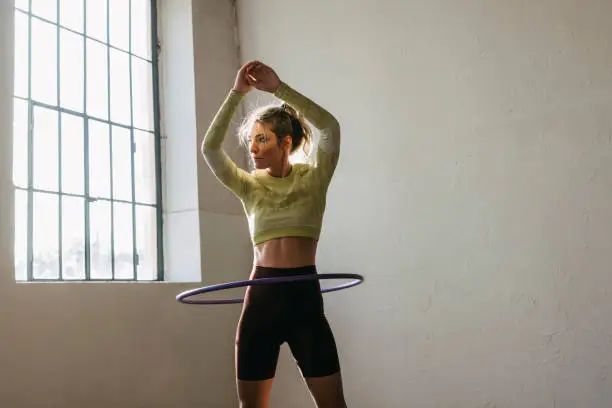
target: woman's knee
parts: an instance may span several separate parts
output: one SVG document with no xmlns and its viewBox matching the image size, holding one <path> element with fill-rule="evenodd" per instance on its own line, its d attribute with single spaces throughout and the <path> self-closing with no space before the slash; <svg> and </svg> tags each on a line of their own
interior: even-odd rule
<svg viewBox="0 0 612 408">
<path fill-rule="evenodd" d="M 237 380 L 238 398 L 239 398 L 240 408 L 268 408 L 270 394 L 273 381 L 273 377 L 269 379 L 252 381 Z"/>
<path fill-rule="evenodd" d="M 318 408 L 345 408 L 347 407 L 344 395 L 341 373 L 339 372 L 322 377 L 318 377 L 304 378 L 316 403 Z"/>
</svg>

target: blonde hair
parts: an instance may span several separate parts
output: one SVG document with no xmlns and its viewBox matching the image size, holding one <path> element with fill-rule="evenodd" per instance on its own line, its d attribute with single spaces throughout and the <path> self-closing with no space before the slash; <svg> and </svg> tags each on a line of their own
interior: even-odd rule
<svg viewBox="0 0 612 408">
<path fill-rule="evenodd" d="M 282 139 L 287 135 L 292 137 L 292 144 L 290 154 L 294 153 L 301 147 L 306 158 L 310 159 L 309 155 L 312 138 L 312 131 L 302 114 L 289 104 L 284 103 L 280 105 L 269 105 L 257 108 L 250 112 L 241 123 L 238 129 L 238 136 L 241 144 L 248 149 L 250 141 L 249 138 L 253 125 L 257 123 L 268 125 L 270 130 L 277 136 L 277 142 L 280 147 Z"/>
</svg>

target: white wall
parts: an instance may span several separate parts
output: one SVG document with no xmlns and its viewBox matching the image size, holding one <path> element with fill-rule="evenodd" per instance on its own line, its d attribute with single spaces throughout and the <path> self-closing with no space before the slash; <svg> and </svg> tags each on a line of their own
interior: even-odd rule
<svg viewBox="0 0 612 408">
<path fill-rule="evenodd" d="M 282 79 L 330 109 L 341 121 L 343 132 L 342 156 L 330 193 L 318 260 L 321 272 L 361 272 L 368 278 L 363 286 L 326 296 L 327 311 L 339 342 L 349 407 L 452 407 L 476 408 L 612 407 L 612 189 L 612 26 L 609 22 L 612 3 L 601 0 L 534 1 L 323 1 L 239 0 L 239 25 L 243 60 L 259 58 L 277 70 Z M 312 407 L 286 352 L 273 395 L 276 406 Z"/>
<path fill-rule="evenodd" d="M 201 270 L 202 266 L 197 179 L 197 163 L 198 159 L 195 94 L 194 55 L 194 37 L 191 1 L 174 2 L 170 1 L 162 1 L 159 8 L 158 35 L 161 46 L 158 63 L 160 92 L 160 125 L 162 137 L 162 163 L 163 175 L 162 180 L 164 223 L 164 255 L 166 279 L 174 281 L 188 281 L 201 279 Z"/>
<path fill-rule="evenodd" d="M 0 132 L 0 323 L 0 406 L 9 408 L 56 407 L 178 407 L 187 406 L 236 407 L 234 371 L 234 332 L 241 306 L 193 307 L 179 304 L 175 299 L 177 293 L 202 284 L 157 283 L 107 284 L 103 283 L 15 284 L 13 267 L 13 192 L 11 172 L 12 164 L 13 20 L 12 1 L 1 1 L 0 7 Z M 211 119 L 233 83 L 228 76 L 220 78 L 200 68 L 196 73 L 192 65 L 210 55 L 221 55 L 225 46 L 228 58 L 209 60 L 216 70 L 231 73 L 236 71 L 238 63 L 231 24 L 207 25 L 199 23 L 201 16 L 226 22 L 234 15 L 230 2 L 197 1 L 192 9 L 190 0 L 162 0 L 159 6 L 173 21 L 162 23 L 163 39 L 180 47 L 168 51 L 177 58 L 173 65 L 165 64 L 162 88 L 167 90 L 163 111 L 165 144 L 171 145 L 165 157 L 167 164 L 175 166 L 165 174 L 167 186 L 172 180 L 166 196 L 166 233 L 171 239 L 166 248 L 166 260 L 173 278 L 181 279 L 181 267 L 201 269 L 202 280 L 207 284 L 248 277 L 252 257 L 248 249 L 247 223 L 237 213 L 221 214 L 218 207 L 204 208 L 199 195 L 205 192 L 210 197 L 225 194 L 212 179 L 198 176 L 199 145 L 203 124 Z M 190 54 L 191 43 L 195 44 L 195 52 Z M 179 185 L 184 179 L 192 182 Z"/>
<path fill-rule="evenodd" d="M 211 121 L 232 85 L 239 65 L 235 34 L 235 11 L 230 1 L 193 1 L 180 1 L 164 0 L 159 2 L 161 52 L 160 59 L 160 84 L 162 100 L 161 122 L 164 146 L 164 223 L 166 276 L 171 281 L 199 281 L 202 277 L 209 283 L 212 276 L 224 280 L 245 279 L 252 259 L 248 227 L 242 207 L 232 194 L 218 183 L 202 158 L 200 148 L 203 137 Z M 229 135 L 241 119 L 238 111 L 224 146 L 237 163 L 244 163 L 244 158 L 237 146 L 237 139 Z"/>
</svg>

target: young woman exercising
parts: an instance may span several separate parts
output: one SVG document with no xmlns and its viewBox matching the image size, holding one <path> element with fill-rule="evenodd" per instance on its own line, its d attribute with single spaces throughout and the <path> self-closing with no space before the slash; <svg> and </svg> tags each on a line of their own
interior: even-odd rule
<svg viewBox="0 0 612 408">
<path fill-rule="evenodd" d="M 280 80 L 274 70 L 259 61 L 250 61 L 239 69 L 234 84 L 212 122 L 203 140 L 202 153 L 208 165 L 219 181 L 240 199 L 247 217 L 254 250 L 254 263 L 250 279 L 308 274 L 316 274 L 315 258 L 326 202 L 326 193 L 338 161 L 340 142 L 340 125 L 333 115 Z M 333 334 L 325 315 L 319 280 L 306 281 L 248 287 L 236 335 L 235 359 L 238 397 L 242 408 L 267 408 L 281 343 L 287 342 L 318 408 L 345 408 L 339 359 Z M 247 145 L 256 169 L 250 173 L 238 168 L 221 147 L 234 113 L 246 94 L 254 88 L 273 94 L 284 102 L 280 105 L 270 105 L 253 111 L 243 122 L 238 133 Z M 291 163 L 288 158 L 301 147 L 306 151 L 311 139 L 311 132 L 304 119 L 309 121 L 321 131 L 313 164 Z"/>
</svg>

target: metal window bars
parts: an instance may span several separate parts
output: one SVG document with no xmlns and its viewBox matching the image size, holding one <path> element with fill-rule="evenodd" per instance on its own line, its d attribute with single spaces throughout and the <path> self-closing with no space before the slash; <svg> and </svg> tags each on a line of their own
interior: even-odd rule
<svg viewBox="0 0 612 408">
<path fill-rule="evenodd" d="M 56 0 L 56 22 L 36 14 L 32 10 L 33 0 L 27 0 L 28 10 L 15 5 L 15 15 L 20 14 L 27 17 L 27 96 L 14 95 L 14 99 L 27 103 L 27 187 L 15 185 L 16 190 L 27 194 L 27 224 L 26 281 L 65 281 L 63 262 L 63 235 L 64 219 L 63 202 L 65 197 L 80 198 L 83 202 L 83 240 L 82 244 L 84 267 L 83 275 L 69 280 L 105 281 L 112 280 L 164 280 L 163 265 L 162 197 L 161 182 L 161 149 L 159 119 L 158 48 L 157 35 L 157 5 L 155 0 L 150 0 L 150 60 L 133 52 L 132 0 L 124 0 L 128 5 L 128 50 L 111 45 L 111 0 L 100 0 L 106 5 L 106 41 L 88 35 L 87 22 L 87 1 L 83 1 L 82 32 L 63 25 L 60 20 L 60 0 Z M 56 38 L 56 63 L 55 105 L 34 99 L 32 93 L 32 23 L 33 19 L 55 26 Z M 34 215 L 34 194 L 44 194 L 57 197 L 57 231 L 56 260 L 57 276 L 46 277 L 35 276 L 34 235 L 35 230 Z M 57 151 L 44 154 L 57 154 L 57 190 L 35 186 L 35 113 L 36 109 L 54 113 L 57 118 Z M 62 106 L 61 95 L 62 68 L 61 63 L 61 31 L 79 35 L 82 40 L 82 112 Z M 62 115 L 69 115 L 83 120 L 83 158 L 83 194 L 64 191 L 63 184 Z M 90 123 L 103 124 L 108 128 L 109 154 L 108 173 L 110 196 L 91 195 L 90 162 Z M 106 53 L 106 118 L 88 114 L 88 78 L 87 61 L 88 44 L 94 43 L 104 46 Z M 110 211 L 110 248 L 106 248 L 110 257 L 110 274 L 106 276 L 92 276 L 92 223 L 91 204 L 98 202 L 107 203 Z M 111 49 L 127 55 L 129 75 L 129 124 L 113 121 L 111 97 L 112 93 Z M 150 105 L 151 129 L 136 126 L 134 118 L 134 78 L 133 65 L 134 59 L 149 64 L 151 73 L 149 85 L 152 99 Z M 115 206 L 120 204 L 131 206 L 131 276 L 118 276 L 116 272 L 117 257 L 116 248 L 116 221 Z M 150 136 L 153 140 L 153 149 L 144 153 L 154 156 L 144 158 L 153 162 L 153 201 L 149 202 L 138 200 L 135 161 L 137 146 L 134 133 Z M 115 197 L 115 178 L 113 158 L 115 136 L 114 131 L 129 132 L 129 145 L 124 143 L 122 147 L 128 146 L 130 159 L 129 172 L 131 191 L 130 200 Z M 154 210 L 153 222 L 148 229 L 155 230 L 154 237 L 146 237 L 154 242 L 154 257 L 148 265 L 155 273 L 147 278 L 139 277 L 139 262 L 137 221 L 144 221 L 138 210 Z M 120 258 L 126 258 L 125 253 Z"/>
</svg>

